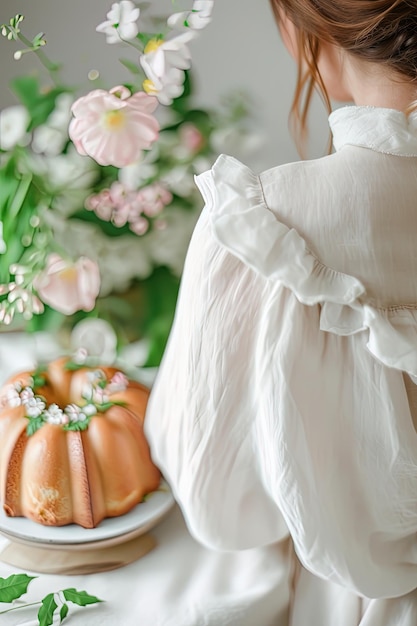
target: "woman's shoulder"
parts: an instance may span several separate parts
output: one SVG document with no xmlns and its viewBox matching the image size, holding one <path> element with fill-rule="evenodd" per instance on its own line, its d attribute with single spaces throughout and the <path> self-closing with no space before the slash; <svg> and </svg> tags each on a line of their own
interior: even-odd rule
<svg viewBox="0 0 417 626">
<path fill-rule="evenodd" d="M 197 177 L 196 181 L 206 202 L 204 221 L 212 243 L 225 253 L 229 253 L 241 262 L 242 271 L 249 267 L 253 272 L 254 280 L 266 280 L 272 285 L 281 285 L 292 292 L 301 305 L 320 305 L 320 330 L 343 336 L 368 333 L 368 350 L 381 362 L 390 367 L 404 371 L 417 378 L 417 310 L 412 307 L 375 305 L 369 297 L 365 284 L 354 274 L 346 273 L 326 264 L 315 252 L 297 228 L 285 221 L 266 203 L 262 177 L 232 157 L 221 155 L 211 170 Z M 225 276 L 228 265 L 225 261 L 225 271 L 218 271 L 221 281 L 233 289 L 230 283 L 241 279 L 234 264 L 234 276 Z M 281 176 L 282 170 L 288 170 L 288 165 L 272 170 L 273 176 Z M 314 166 L 309 162 L 301 162 L 296 168 Z M 201 255 L 201 246 L 195 253 L 194 264 Z M 204 272 L 210 271 L 210 267 L 205 265 Z M 324 163 L 331 161 L 331 156 Z"/>
<path fill-rule="evenodd" d="M 262 184 L 261 177 L 239 161 L 226 155 L 220 155 L 212 169 L 198 176 L 196 182 L 201 191 L 206 204 L 206 218 L 210 226 L 211 234 L 220 246 L 224 248 L 264 278 L 281 283 L 290 288 L 303 304 L 314 304 L 324 299 L 342 304 L 352 302 L 365 290 L 359 280 L 324 265 L 311 250 L 307 242 L 295 228 L 281 220 L 270 208 L 266 202 Z"/>
</svg>

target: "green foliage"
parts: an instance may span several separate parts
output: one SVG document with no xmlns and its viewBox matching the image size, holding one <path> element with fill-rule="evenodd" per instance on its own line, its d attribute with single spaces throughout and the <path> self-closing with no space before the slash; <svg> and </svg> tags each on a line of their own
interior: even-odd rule
<svg viewBox="0 0 417 626">
<path fill-rule="evenodd" d="M 38 626 L 51 626 L 54 621 L 54 617 L 59 606 L 57 602 L 61 604 L 59 612 L 60 624 L 68 616 L 69 608 L 67 604 L 62 602 L 59 596 L 61 593 L 67 602 L 83 607 L 102 602 L 102 600 L 84 591 L 79 591 L 74 588 L 68 588 L 63 590 L 47 594 L 43 599 L 37 602 L 24 604 L 0 611 L 0 615 L 12 611 L 17 610 L 36 605 L 41 605 L 37 614 L 38 622 Z M 7 603 L 11 603 L 22 596 L 27 590 L 29 583 L 36 578 L 23 573 L 21 574 L 13 574 L 5 579 L 0 577 L 0 602 Z"/>
<path fill-rule="evenodd" d="M 6 603 L 10 603 L 19 598 L 25 593 L 26 594 L 29 583 L 37 577 L 29 576 L 26 574 L 13 574 L 5 579 L 0 577 L 0 602 Z"/>
<path fill-rule="evenodd" d="M 102 602 L 101 600 L 94 596 L 90 595 L 84 591 L 78 591 L 74 588 L 69 588 L 62 591 L 63 595 L 67 601 L 70 601 L 80 606 L 88 606 L 86 605 Z"/>
<path fill-rule="evenodd" d="M 74 431 L 79 432 L 87 430 L 89 425 L 90 419 L 85 419 L 85 420 L 77 422 L 70 422 L 70 423 L 63 426 L 63 430 L 68 431 Z"/>
<path fill-rule="evenodd" d="M 28 418 L 28 423 L 26 429 L 26 435 L 31 436 L 35 433 L 43 426 L 44 422 L 44 421 L 41 416 L 36 418 Z"/>
<path fill-rule="evenodd" d="M 12 89 L 28 113 L 27 129 L 20 128 L 20 139 L 8 150 L 1 151 L 0 184 L 0 221 L 3 227 L 3 242 L 0 236 L 0 327 L 16 322 L 28 332 L 47 331 L 56 336 L 68 347 L 71 329 L 86 318 L 99 318 L 110 324 L 116 333 L 118 352 L 129 343 L 143 339 L 151 347 L 145 366 L 158 366 L 171 328 L 179 286 L 178 253 L 173 245 L 172 259 L 164 255 L 164 261 L 171 269 L 158 265 L 158 246 L 165 246 L 166 236 L 157 232 L 173 225 L 172 236 L 177 232 L 174 220 L 184 220 L 184 228 L 189 232 L 204 202 L 193 183 L 193 176 L 214 161 L 218 148 L 218 131 L 231 128 L 241 128 L 241 120 L 248 116 L 240 98 L 229 101 L 226 112 L 194 107 L 193 102 L 194 85 L 189 71 L 184 72 L 183 93 L 167 106 L 157 141 L 129 173 L 129 182 L 112 189 L 112 184 L 122 179 L 119 167 L 101 165 L 86 157 L 78 159 L 75 147 L 68 134 L 69 101 L 58 98 L 62 94 L 75 94 L 76 88 L 62 84 L 59 65 L 50 61 L 43 51 L 46 41 L 42 32 L 28 39 L 19 28 L 24 16 L 18 14 L 0 29 L 0 34 L 21 43 L 23 48 L 14 52 L 17 59 L 27 53 L 35 54 L 49 76 L 46 82 L 34 74 L 17 77 L 11 83 Z M 80 310 L 68 316 L 48 306 L 37 279 L 46 269 L 50 253 L 55 253 L 70 264 L 83 255 L 98 263 L 103 287 L 92 311 Z M 142 32 L 124 48 L 135 53 L 118 59 L 131 75 L 126 87 L 134 94 L 143 90 L 142 79 L 147 77 L 139 60 L 150 40 L 163 40 L 170 31 L 166 17 L 150 15 L 146 33 Z M 145 203 L 152 191 L 146 188 L 155 184 L 164 186 L 172 200 L 153 210 Z M 36 432 L 39 422 L 35 421 L 28 426 L 28 434 Z M 151 7 L 150 3 L 141 3 L 142 16 Z M 127 207 L 128 211 L 125 223 L 117 219 Z M 135 218 L 147 222 L 140 231 Z M 135 251 L 126 250 L 126 262 L 123 264 L 124 247 Z M 181 237 L 181 244 L 187 247 L 187 241 Z M 118 246 L 117 237 L 123 238 Z M 10 272 L 14 265 L 17 273 Z M 20 123 L 27 124 L 23 116 Z M 80 431 L 80 426 L 70 427 Z"/>
<path fill-rule="evenodd" d="M 27 130 L 30 131 L 46 122 L 55 107 L 57 97 L 61 94 L 70 91 L 68 88 L 58 87 L 54 87 L 45 93 L 41 88 L 39 81 L 35 76 L 20 76 L 11 81 L 11 87 L 21 102 L 27 109 L 30 115 L 31 120 Z"/>
<path fill-rule="evenodd" d="M 38 618 L 40 626 L 49 626 L 53 624 L 54 615 L 55 611 L 58 607 L 55 601 L 53 592 L 42 598 L 42 605 L 38 612 Z"/>
</svg>

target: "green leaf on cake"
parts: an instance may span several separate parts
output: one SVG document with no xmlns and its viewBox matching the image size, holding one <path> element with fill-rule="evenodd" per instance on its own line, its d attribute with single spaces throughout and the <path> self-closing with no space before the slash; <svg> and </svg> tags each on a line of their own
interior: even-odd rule
<svg viewBox="0 0 417 626">
<path fill-rule="evenodd" d="M 101 602 L 103 601 L 93 595 L 91 595 L 84 591 L 78 591 L 74 588 L 62 589 L 62 593 L 66 600 L 74 603 L 80 606 L 84 606 Z"/>
<path fill-rule="evenodd" d="M 28 436 L 32 435 L 43 426 L 44 422 L 44 421 L 41 416 L 37 418 L 28 418 L 28 424 L 26 428 L 26 432 Z"/>
<path fill-rule="evenodd" d="M 63 430 L 68 431 L 83 431 L 87 430 L 90 422 L 90 418 L 85 420 L 76 422 L 71 422 L 63 426 Z"/>
<path fill-rule="evenodd" d="M 34 576 L 29 576 L 26 574 L 14 574 L 6 578 L 0 578 L 0 602 L 10 603 L 19 598 L 27 591 L 28 584 L 34 579 L 38 577 Z"/>
<path fill-rule="evenodd" d="M 42 601 L 42 605 L 39 610 L 38 613 L 39 626 L 49 626 L 53 624 L 53 618 L 55 610 L 58 606 L 55 601 L 53 592 L 44 597 Z"/>
</svg>

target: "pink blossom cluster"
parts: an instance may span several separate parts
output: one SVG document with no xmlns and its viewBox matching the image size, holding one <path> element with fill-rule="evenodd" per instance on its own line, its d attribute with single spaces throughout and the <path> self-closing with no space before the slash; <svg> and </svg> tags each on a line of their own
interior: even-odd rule
<svg viewBox="0 0 417 626">
<path fill-rule="evenodd" d="M 89 210 L 93 211 L 102 220 L 112 222 L 117 228 L 127 225 L 137 235 L 144 235 L 149 228 L 149 220 L 158 217 L 167 205 L 172 202 L 173 197 L 170 191 L 162 184 L 157 182 L 134 191 L 119 182 L 114 182 L 109 189 L 102 190 L 98 193 L 87 198 L 85 206 Z"/>
<path fill-rule="evenodd" d="M 97 405 L 102 405 L 112 401 L 111 400 L 110 396 L 115 393 L 126 390 L 129 384 L 129 380 L 122 372 L 118 371 L 115 373 L 109 381 L 103 371 L 98 369 L 87 373 L 87 382 L 84 386 L 82 393 L 84 399 Z"/>
</svg>

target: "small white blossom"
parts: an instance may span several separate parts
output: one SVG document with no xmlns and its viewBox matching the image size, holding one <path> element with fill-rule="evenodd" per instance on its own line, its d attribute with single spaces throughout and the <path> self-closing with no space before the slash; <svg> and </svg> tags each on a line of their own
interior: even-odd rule
<svg viewBox="0 0 417 626">
<path fill-rule="evenodd" d="M 194 31 L 188 31 L 166 40 L 151 40 L 147 45 L 142 56 L 140 58 L 140 62 L 148 79 L 144 83 L 144 88 L 147 93 L 156 96 L 161 104 L 170 105 L 174 99 L 180 96 L 183 91 L 183 85 L 185 77 L 184 70 L 191 68 L 191 54 L 187 45 L 195 36 Z"/>
<path fill-rule="evenodd" d="M 109 396 L 106 391 L 106 389 L 103 389 L 99 387 L 95 387 L 93 391 L 91 399 L 92 402 L 98 405 L 107 404 L 110 400 Z"/>
<path fill-rule="evenodd" d="M 18 144 L 20 144 L 25 137 L 30 118 L 28 112 L 24 106 L 18 105 L 9 107 L 0 111 L 0 148 L 3 150 L 11 150 Z"/>
<path fill-rule="evenodd" d="M 144 90 L 150 95 L 154 95 L 162 105 L 167 106 L 172 105 L 173 100 L 183 95 L 185 75 L 183 71 L 178 69 L 173 68 L 164 75 L 163 79 L 160 79 L 155 76 L 144 83 Z M 150 67 L 147 71 L 147 76 L 153 76 Z"/>
<path fill-rule="evenodd" d="M 114 393 L 120 392 L 126 390 L 129 384 L 129 380 L 123 373 L 119 371 L 114 374 L 106 388 L 106 392 L 110 394 L 110 395 Z"/>
<path fill-rule="evenodd" d="M 82 406 L 82 411 L 85 416 L 87 417 L 91 417 L 97 414 L 97 409 L 95 405 L 93 404 L 88 404 L 83 407 Z"/>
<path fill-rule="evenodd" d="M 42 414 L 45 409 L 45 402 L 38 396 L 28 399 L 25 403 L 26 415 L 31 418 L 37 418 Z"/>
<path fill-rule="evenodd" d="M 0 397 L 0 406 L 3 407 L 8 406 L 14 408 L 20 406 L 22 403 L 19 391 L 14 385 L 10 384 L 4 388 Z"/>
<path fill-rule="evenodd" d="M 112 8 L 107 14 L 108 19 L 97 26 L 95 31 L 105 33 L 107 43 L 112 44 L 121 42 L 123 40 L 131 40 L 135 38 L 139 31 L 138 27 L 136 23 L 140 14 L 140 9 L 135 6 L 130 0 L 122 0 L 121 2 L 112 4 Z"/>
<path fill-rule="evenodd" d="M 200 30 L 204 28 L 210 23 L 215 0 L 194 0 L 192 11 L 186 11 L 173 14 L 168 19 L 168 25 L 172 28 L 182 28 L 182 27 Z"/>
<path fill-rule="evenodd" d="M 78 420 L 79 415 L 80 411 L 80 407 L 78 405 L 74 404 L 70 404 L 65 407 L 64 412 L 67 416 L 70 422 L 77 422 Z"/>
<path fill-rule="evenodd" d="M 74 423 L 86 421 L 90 417 L 97 414 L 97 408 L 92 404 L 88 404 L 84 407 L 80 407 L 75 404 L 70 404 L 65 407 L 64 412 L 65 416 L 70 423 Z"/>
<path fill-rule="evenodd" d="M 30 387 L 25 387 L 20 393 L 20 397 L 22 404 L 26 406 L 29 403 L 33 400 L 35 394 L 34 393 L 33 389 Z"/>
<path fill-rule="evenodd" d="M 60 407 L 55 403 L 54 403 L 49 406 L 47 410 L 44 411 L 43 416 L 46 422 L 57 425 L 63 424 L 64 417 L 64 413 Z"/>
</svg>

